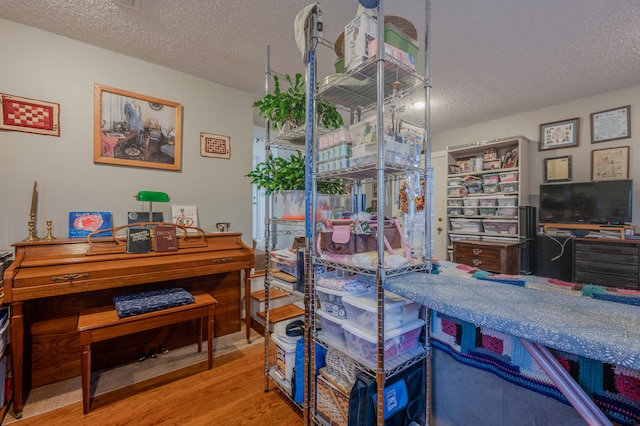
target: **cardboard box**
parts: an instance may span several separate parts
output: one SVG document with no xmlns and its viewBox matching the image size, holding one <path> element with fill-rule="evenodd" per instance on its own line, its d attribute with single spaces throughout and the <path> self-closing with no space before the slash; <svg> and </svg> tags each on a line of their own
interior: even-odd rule
<svg viewBox="0 0 640 426">
<path fill-rule="evenodd" d="M 369 43 L 376 38 L 377 24 L 376 19 L 364 13 L 363 13 L 347 24 L 345 28 L 345 68 L 349 69 L 354 67 L 370 56 L 369 47 Z M 370 53 L 375 55 L 375 52 Z"/>
</svg>

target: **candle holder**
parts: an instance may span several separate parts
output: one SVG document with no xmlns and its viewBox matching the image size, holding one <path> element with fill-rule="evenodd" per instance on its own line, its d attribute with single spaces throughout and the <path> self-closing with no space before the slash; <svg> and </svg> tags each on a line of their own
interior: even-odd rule
<svg viewBox="0 0 640 426">
<path fill-rule="evenodd" d="M 56 239 L 52 234 L 52 222 L 51 220 L 47 220 L 46 222 L 47 230 L 47 234 L 43 239 L 47 241 L 51 241 L 55 239 Z"/>
<path fill-rule="evenodd" d="M 23 241 L 27 242 L 31 242 L 38 241 L 41 239 L 36 236 L 35 235 L 36 231 L 35 230 L 35 214 L 31 213 L 31 220 L 29 220 L 28 225 L 29 234 L 27 238 Z"/>
</svg>

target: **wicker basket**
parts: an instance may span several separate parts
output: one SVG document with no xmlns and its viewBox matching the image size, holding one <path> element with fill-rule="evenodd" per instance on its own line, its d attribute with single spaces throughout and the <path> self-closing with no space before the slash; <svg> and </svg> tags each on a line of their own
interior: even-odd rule
<svg viewBox="0 0 640 426">
<path fill-rule="evenodd" d="M 324 368 L 320 368 L 320 374 L 317 378 L 316 409 L 319 416 L 323 418 L 326 422 L 332 426 L 343 426 L 348 424 L 349 396 L 344 394 L 335 386 L 331 383 L 327 375 L 323 373 Z"/>
<path fill-rule="evenodd" d="M 354 362 L 337 351 L 333 348 L 329 348 L 325 358 L 326 366 L 325 377 L 329 376 L 337 387 L 345 393 L 349 393 L 355 382 L 355 376 L 360 371 Z"/>
<path fill-rule="evenodd" d="M 412 40 L 417 40 L 417 31 L 415 27 L 411 22 L 404 18 L 399 16 L 393 15 L 385 15 L 385 24 L 391 24 L 399 29 L 408 37 Z M 336 40 L 334 44 L 334 50 L 338 58 L 344 57 L 344 39 L 345 35 L 343 30 Z"/>
</svg>

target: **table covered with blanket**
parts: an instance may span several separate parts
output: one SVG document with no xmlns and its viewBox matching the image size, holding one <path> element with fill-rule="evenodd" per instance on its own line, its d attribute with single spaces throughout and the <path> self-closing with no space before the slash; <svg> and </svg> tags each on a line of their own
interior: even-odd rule
<svg viewBox="0 0 640 426">
<path fill-rule="evenodd" d="M 422 304 L 431 310 L 430 340 L 432 345 L 447 352 L 459 361 L 494 373 L 512 382 L 563 401 L 568 402 L 521 344 L 519 338 L 545 346 L 607 416 L 618 423 L 632 425 L 640 423 L 640 292 L 564 282 L 552 279 L 532 276 L 515 276 L 494 274 L 450 262 L 436 262 L 433 274 L 415 273 L 387 278 L 384 285 L 386 289 Z"/>
</svg>

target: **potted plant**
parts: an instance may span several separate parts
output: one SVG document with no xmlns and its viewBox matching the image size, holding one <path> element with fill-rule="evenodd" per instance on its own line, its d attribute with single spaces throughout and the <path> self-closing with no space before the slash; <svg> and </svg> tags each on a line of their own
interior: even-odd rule
<svg viewBox="0 0 640 426">
<path fill-rule="evenodd" d="M 264 188 L 267 195 L 283 193 L 285 216 L 289 218 L 304 218 L 305 180 L 305 156 L 298 150 L 288 158 L 276 157 L 270 154 L 268 160 L 258 164 L 247 176 L 251 178 L 251 183 Z M 344 194 L 343 184 L 337 181 L 325 181 L 317 180 L 316 185 L 317 194 L 339 195 Z"/>
<path fill-rule="evenodd" d="M 273 75 L 274 85 L 274 89 L 272 93 L 267 94 L 260 100 L 254 102 L 252 106 L 260 109 L 260 116 L 270 121 L 273 128 L 283 131 L 295 128 L 305 122 L 306 112 L 306 102 L 305 81 L 301 73 L 297 73 L 294 80 L 286 73 L 283 78 L 288 82 L 290 87 L 285 91 L 281 91 L 280 80 L 277 75 Z M 337 128 L 345 124 L 334 103 L 324 100 L 318 99 L 316 103 L 317 109 L 318 124 L 326 128 Z"/>
</svg>

